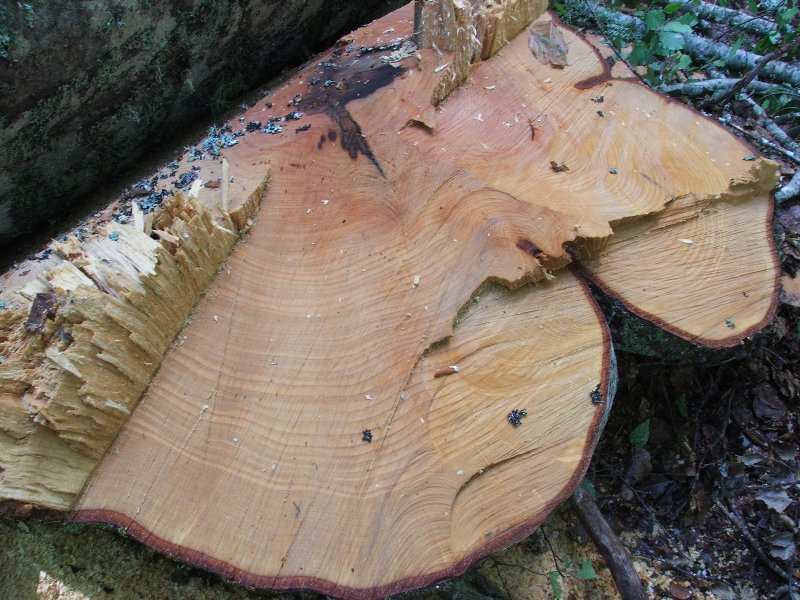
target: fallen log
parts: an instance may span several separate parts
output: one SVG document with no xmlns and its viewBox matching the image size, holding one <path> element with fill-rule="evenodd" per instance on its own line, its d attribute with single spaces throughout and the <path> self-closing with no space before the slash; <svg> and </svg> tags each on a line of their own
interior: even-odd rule
<svg viewBox="0 0 800 600">
<path fill-rule="evenodd" d="M 411 5 L 355 32 L 253 107 L 187 152 L 172 179 L 157 176 L 34 262 L 2 275 L 0 324 L 0 497 L 65 512 L 72 520 L 111 522 L 161 551 L 248 585 L 271 588 L 308 588 L 339 596 L 372 598 L 406 590 L 460 573 L 480 557 L 524 537 L 575 490 L 585 471 L 617 385 L 613 353 L 606 325 L 585 281 L 591 280 L 638 315 L 694 343 L 715 347 L 737 346 L 773 318 L 779 273 L 769 231 L 777 169 L 718 125 L 644 87 L 628 73 L 613 76 L 595 49 L 567 29 L 555 28 L 568 50 L 566 68 L 556 68 L 532 57 L 527 34 L 511 39 L 521 20 L 541 14 L 545 5 L 524 0 L 473 6 L 459 1 L 438 5 L 417 49 L 410 44 L 414 19 Z M 161 189 L 183 190 L 166 200 Z"/>
<path fill-rule="evenodd" d="M 155 165 L 153 154 L 156 148 L 181 143 L 175 137 L 227 108 L 235 98 L 322 50 L 352 28 L 403 4 L 398 0 L 370 0 L 345 4 L 241 0 L 202 1 L 158 0 L 151 2 L 74 2 L 70 0 L 3 3 L 0 12 L 0 254 L 13 251 L 25 236 L 54 234 L 52 228 L 101 187 L 112 186 L 115 179 L 131 169 L 143 171 L 146 164 Z"/>
</svg>

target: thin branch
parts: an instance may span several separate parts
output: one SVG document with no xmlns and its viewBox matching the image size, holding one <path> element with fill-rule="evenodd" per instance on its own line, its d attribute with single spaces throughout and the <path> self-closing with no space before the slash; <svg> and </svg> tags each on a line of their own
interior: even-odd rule
<svg viewBox="0 0 800 600">
<path fill-rule="evenodd" d="M 692 0 L 677 0 L 683 9 L 701 19 L 706 19 L 738 29 L 762 35 L 768 34 L 777 28 L 777 24 L 773 21 L 745 14 L 740 11 L 704 2 L 696 3 Z"/>
<path fill-rule="evenodd" d="M 647 596 L 643 586 L 633 566 L 627 550 L 608 524 L 594 501 L 582 483 L 573 494 L 571 502 L 572 507 L 598 547 L 606 561 L 623 600 L 645 600 Z"/>
<path fill-rule="evenodd" d="M 648 561 L 657 562 L 674 571 L 688 577 L 704 581 L 725 583 L 729 585 L 732 584 L 730 580 L 720 576 L 710 575 L 703 575 L 680 566 L 671 561 L 658 557 L 639 553 L 632 556 L 635 558 L 640 558 Z"/>
<path fill-rule="evenodd" d="M 564 573 L 561 570 L 559 564 L 560 558 L 555 552 L 543 526 L 540 528 L 544 538 L 553 557 L 555 567 L 560 576 L 564 579 L 565 577 Z"/>
<path fill-rule="evenodd" d="M 800 145 L 796 142 L 771 119 L 763 108 L 757 102 L 746 96 L 742 99 L 750 105 L 753 111 L 760 120 L 761 123 L 774 139 L 779 144 L 788 150 L 796 156 L 800 158 Z"/>
<path fill-rule="evenodd" d="M 725 77 L 695 81 L 691 81 L 659 86 L 655 89 L 667 94 L 677 94 L 695 97 L 703 95 L 707 93 L 728 89 L 736 85 L 743 80 L 742 79 Z M 775 85 L 756 80 L 750 82 L 744 87 L 755 92 L 766 92 L 775 88 Z"/>
<path fill-rule="evenodd" d="M 752 82 L 753 82 L 763 68 L 771 61 L 784 54 L 788 49 L 785 45 L 773 50 L 759 59 L 754 67 L 733 86 L 722 94 L 709 100 L 708 105 L 724 105 L 748 86 Z"/>
<path fill-rule="evenodd" d="M 775 201 L 780 204 L 796 197 L 800 194 L 800 170 L 798 170 L 789 182 L 782 187 L 779 191 L 775 193 Z"/>
<path fill-rule="evenodd" d="M 800 479 L 788 478 L 766 483 L 747 485 L 740 493 L 744 493 L 751 490 L 762 489 L 787 488 L 793 486 L 800 485 Z"/>
<path fill-rule="evenodd" d="M 771 571 L 785 579 L 789 579 L 789 574 L 766 555 L 759 543 L 750 531 L 743 519 L 736 509 L 735 504 L 730 500 L 732 510 L 729 510 L 718 498 L 714 498 L 714 504 L 740 531 L 760 559 Z"/>
<path fill-rule="evenodd" d="M 728 119 L 723 117 L 719 119 L 719 121 L 732 128 L 762 145 L 782 154 L 796 163 L 800 164 L 800 157 L 799 157 L 790 151 L 768 140 L 762 136 L 757 135 L 738 126 L 736 124 L 730 123 Z"/>
</svg>

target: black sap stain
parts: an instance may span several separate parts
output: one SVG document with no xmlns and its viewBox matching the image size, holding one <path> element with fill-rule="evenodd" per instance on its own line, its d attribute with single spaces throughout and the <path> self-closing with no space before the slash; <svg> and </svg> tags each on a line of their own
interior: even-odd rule
<svg viewBox="0 0 800 600">
<path fill-rule="evenodd" d="M 388 85 L 404 73 L 404 69 L 393 67 L 381 61 L 381 56 L 386 56 L 401 46 L 402 40 L 389 45 L 372 47 L 363 46 L 356 48 L 350 46 L 345 50 L 337 50 L 330 54 L 327 60 L 320 62 L 317 68 L 308 78 L 308 91 L 301 100 L 303 111 L 309 114 L 323 112 L 329 117 L 338 130 L 330 129 L 327 133 L 327 140 L 333 142 L 340 141 L 341 146 L 354 161 L 360 153 L 370 160 L 385 179 L 385 174 L 378 160 L 374 154 L 358 123 L 347 109 L 347 105 L 350 101 L 368 97 L 376 91 Z M 320 149 L 326 141 L 322 135 L 317 145 Z"/>
</svg>

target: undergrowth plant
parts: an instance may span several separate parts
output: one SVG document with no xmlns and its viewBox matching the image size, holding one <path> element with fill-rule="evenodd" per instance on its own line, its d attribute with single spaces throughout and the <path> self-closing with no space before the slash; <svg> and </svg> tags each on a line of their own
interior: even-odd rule
<svg viewBox="0 0 800 600">
<path fill-rule="evenodd" d="M 700 21 L 692 10 L 693 5 L 700 6 L 703 0 L 665 2 L 657 0 L 611 0 L 605 5 L 637 18 L 642 25 L 632 26 L 593 15 L 592 7 L 582 0 L 563 0 L 554 3 L 554 7 L 566 21 L 578 26 L 599 26 L 606 40 L 632 68 L 636 69 L 647 82 L 654 86 L 663 85 L 691 78 L 694 72 L 711 68 L 733 77 L 742 74 L 730 74 L 727 61 L 741 49 L 774 59 L 796 64 L 800 58 L 800 6 L 800 0 L 720 0 L 714 4 L 721 7 L 737 9 L 773 23 L 773 27 L 762 35 L 750 33 L 746 29 L 719 24 L 705 34 L 714 41 L 733 39 L 727 59 L 717 59 L 700 65 L 686 50 L 686 37 L 708 27 L 708 23 Z M 775 88 L 758 96 L 758 100 L 769 115 L 798 111 L 800 107 L 800 94 L 790 86 L 776 84 Z"/>
</svg>

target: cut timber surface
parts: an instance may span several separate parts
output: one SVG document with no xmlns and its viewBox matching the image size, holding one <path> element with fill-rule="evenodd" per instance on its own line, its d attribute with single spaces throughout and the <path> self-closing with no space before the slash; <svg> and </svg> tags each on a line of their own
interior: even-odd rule
<svg viewBox="0 0 800 600">
<path fill-rule="evenodd" d="M 770 233 L 770 192 L 777 179 L 773 162 L 744 160 L 753 151 L 712 122 L 648 90 L 628 73 L 612 73 L 592 46 L 563 28 L 568 64 L 561 70 L 534 59 L 525 33 L 499 49 L 512 30 L 501 27 L 508 15 L 536 14 L 545 8 L 533 2 L 471 4 L 453 0 L 454 20 L 476 33 L 446 46 L 447 28 L 411 47 L 413 9 L 410 5 L 358 31 L 230 124 L 243 135 L 230 138 L 221 158 L 185 156 L 180 171 L 199 175 L 192 189 L 149 215 L 134 211 L 131 223 L 110 222 L 56 247 L 53 255 L 2 276 L 0 328 L 0 497 L 67 511 L 74 520 L 113 522 L 157 549 L 247 584 L 273 588 L 303 587 L 339 596 L 371 598 L 410 589 L 463 571 L 479 557 L 524 537 L 576 488 L 587 467 L 617 384 L 610 338 L 585 281 L 592 280 L 642 316 L 688 340 L 712 346 L 735 346 L 773 316 L 778 280 Z"/>
</svg>

